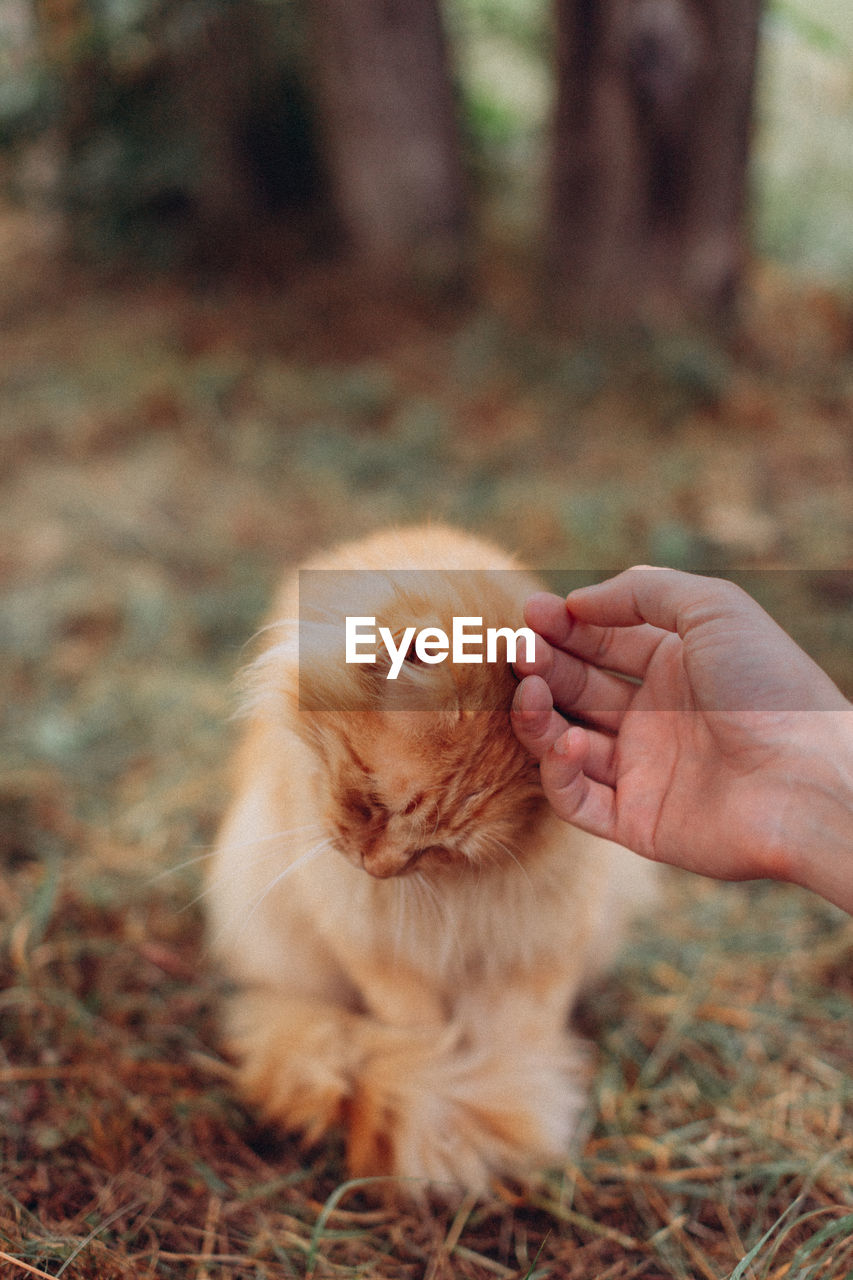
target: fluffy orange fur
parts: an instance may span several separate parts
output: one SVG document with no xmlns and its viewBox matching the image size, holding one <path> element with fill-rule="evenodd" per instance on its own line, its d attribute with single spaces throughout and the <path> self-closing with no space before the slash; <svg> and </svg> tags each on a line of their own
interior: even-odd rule
<svg viewBox="0 0 853 1280">
<path fill-rule="evenodd" d="M 209 886 L 211 943 L 239 988 L 229 1004 L 227 1026 L 244 1093 L 269 1117 L 313 1143 L 333 1127 L 344 1127 L 352 1175 L 389 1174 L 439 1186 L 484 1191 L 495 1174 L 524 1177 L 565 1158 L 585 1100 L 586 1054 L 566 1025 L 577 992 L 611 961 L 629 914 L 649 895 L 653 869 L 618 847 L 588 836 L 556 820 L 540 793 L 537 767 L 514 738 L 507 715 L 515 682 L 508 665 L 406 665 L 397 683 L 371 668 L 343 664 L 340 644 L 346 614 L 373 615 L 395 633 L 412 624 L 450 627 L 453 614 L 483 617 L 485 625 L 521 626 L 523 601 L 542 585 L 499 549 L 454 528 L 430 526 L 379 533 L 315 559 L 310 567 L 335 572 L 323 575 L 310 644 L 299 645 L 297 582 L 286 582 L 276 602 L 265 649 L 250 671 L 247 728 L 237 754 L 234 799 L 220 833 Z"/>
</svg>

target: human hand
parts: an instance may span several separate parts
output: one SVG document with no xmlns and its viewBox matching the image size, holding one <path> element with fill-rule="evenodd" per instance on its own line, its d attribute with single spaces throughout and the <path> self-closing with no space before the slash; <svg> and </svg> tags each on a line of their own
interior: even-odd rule
<svg viewBox="0 0 853 1280">
<path fill-rule="evenodd" d="M 768 877 L 807 884 L 849 909 L 853 908 L 853 709 L 830 679 L 748 595 L 729 582 L 674 571 L 633 568 L 604 583 L 572 592 L 566 602 L 544 593 L 530 598 L 525 620 L 547 643 L 537 645 L 536 662 L 515 664 L 521 680 L 511 713 L 517 737 L 539 760 L 544 791 L 559 817 L 647 856 L 722 879 Z M 584 723 L 570 727 L 566 715 Z"/>
</svg>

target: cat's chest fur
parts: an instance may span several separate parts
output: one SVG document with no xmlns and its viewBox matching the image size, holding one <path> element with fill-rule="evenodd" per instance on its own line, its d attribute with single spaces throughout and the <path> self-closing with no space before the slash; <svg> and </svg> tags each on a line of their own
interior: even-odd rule
<svg viewBox="0 0 853 1280">
<path fill-rule="evenodd" d="M 577 890 L 590 873 L 582 860 L 567 868 L 566 840 L 547 842 L 542 832 L 541 848 L 524 850 L 518 861 L 482 869 L 447 868 L 427 879 L 415 875 L 376 882 L 330 854 L 301 876 L 311 900 L 311 913 L 331 948 L 370 950 L 392 967 L 404 965 L 420 973 L 425 981 L 440 982 L 450 990 L 458 984 L 504 980 L 535 963 L 543 948 L 543 939 L 559 931 L 566 912 L 569 880 Z"/>
</svg>

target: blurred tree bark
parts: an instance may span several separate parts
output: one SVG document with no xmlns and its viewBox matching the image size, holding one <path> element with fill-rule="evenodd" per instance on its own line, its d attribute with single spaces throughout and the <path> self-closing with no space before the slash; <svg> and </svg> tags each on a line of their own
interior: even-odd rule
<svg viewBox="0 0 853 1280">
<path fill-rule="evenodd" d="M 68 253 L 96 259 L 138 251 L 163 263 L 188 259 L 208 265 L 229 265 L 246 257 L 250 241 L 263 227 L 243 134 L 261 82 L 272 26 L 266 7 L 258 3 L 177 5 L 163 13 L 151 6 L 136 40 L 111 34 L 93 0 L 41 0 L 37 8 L 42 56 L 55 80 L 61 105 L 54 129 L 56 144 L 56 201 L 63 213 Z"/>
<path fill-rule="evenodd" d="M 611 326 L 637 321 L 676 323 L 689 319 L 714 320 L 724 316 L 733 298 L 745 254 L 746 189 L 760 0 L 556 0 L 558 86 L 553 155 L 548 263 L 555 314 L 572 326 Z"/>
<path fill-rule="evenodd" d="M 208 266 L 256 256 L 255 240 L 265 231 L 263 213 L 246 157 L 243 129 L 259 87 L 259 74 L 273 34 L 262 6 L 246 3 L 188 12 L 180 38 L 172 38 L 164 73 L 174 99 L 175 116 L 192 149 L 187 178 L 192 207 L 193 235 Z"/>
<path fill-rule="evenodd" d="M 464 255 L 466 198 L 446 44 L 437 0 L 310 0 L 315 87 L 326 164 L 340 222 L 353 254 L 382 274 L 413 273 L 426 281 L 449 283 L 458 278 Z"/>
</svg>

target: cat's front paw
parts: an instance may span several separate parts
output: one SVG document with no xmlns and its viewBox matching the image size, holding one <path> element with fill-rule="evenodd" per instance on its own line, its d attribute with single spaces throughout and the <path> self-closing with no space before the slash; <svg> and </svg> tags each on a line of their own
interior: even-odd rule
<svg viewBox="0 0 853 1280">
<path fill-rule="evenodd" d="M 259 1045 L 257 1036 L 253 1045 L 243 1041 L 233 1049 L 239 1060 L 238 1078 L 241 1095 L 262 1113 L 264 1117 L 286 1131 L 302 1134 L 306 1145 L 310 1146 L 322 1139 L 328 1132 L 344 1122 L 346 1101 L 351 1089 L 350 1079 L 338 1069 L 337 1064 L 321 1058 L 309 1058 L 299 1054 L 288 1053 L 285 1044 L 275 1045 L 269 1037 L 263 1037 L 265 1043 Z"/>
<path fill-rule="evenodd" d="M 582 1045 L 564 1038 L 558 1044 L 533 1046 L 513 1044 L 475 1048 L 458 1043 L 441 1054 L 417 1049 L 374 1057 L 364 1065 L 354 1092 L 345 1107 L 349 1166 L 353 1176 L 392 1175 L 408 1183 L 413 1191 L 426 1184 L 451 1195 L 461 1188 L 483 1194 L 500 1175 L 524 1179 L 565 1159 L 585 1101 L 588 1066 Z"/>
<path fill-rule="evenodd" d="M 452 1029 L 393 1027 L 335 1005 L 259 991 L 241 993 L 231 1004 L 229 1020 L 229 1048 L 238 1065 L 238 1079 L 242 1095 L 268 1119 L 287 1131 L 301 1133 L 309 1146 L 337 1127 L 363 1135 L 355 1143 L 358 1168 L 372 1174 L 391 1171 L 395 1162 L 387 1155 L 384 1134 L 395 1129 L 382 1089 L 372 1090 L 361 1083 L 372 1063 L 385 1063 L 394 1079 L 405 1078 L 408 1064 L 447 1054 L 457 1035 Z"/>
</svg>

